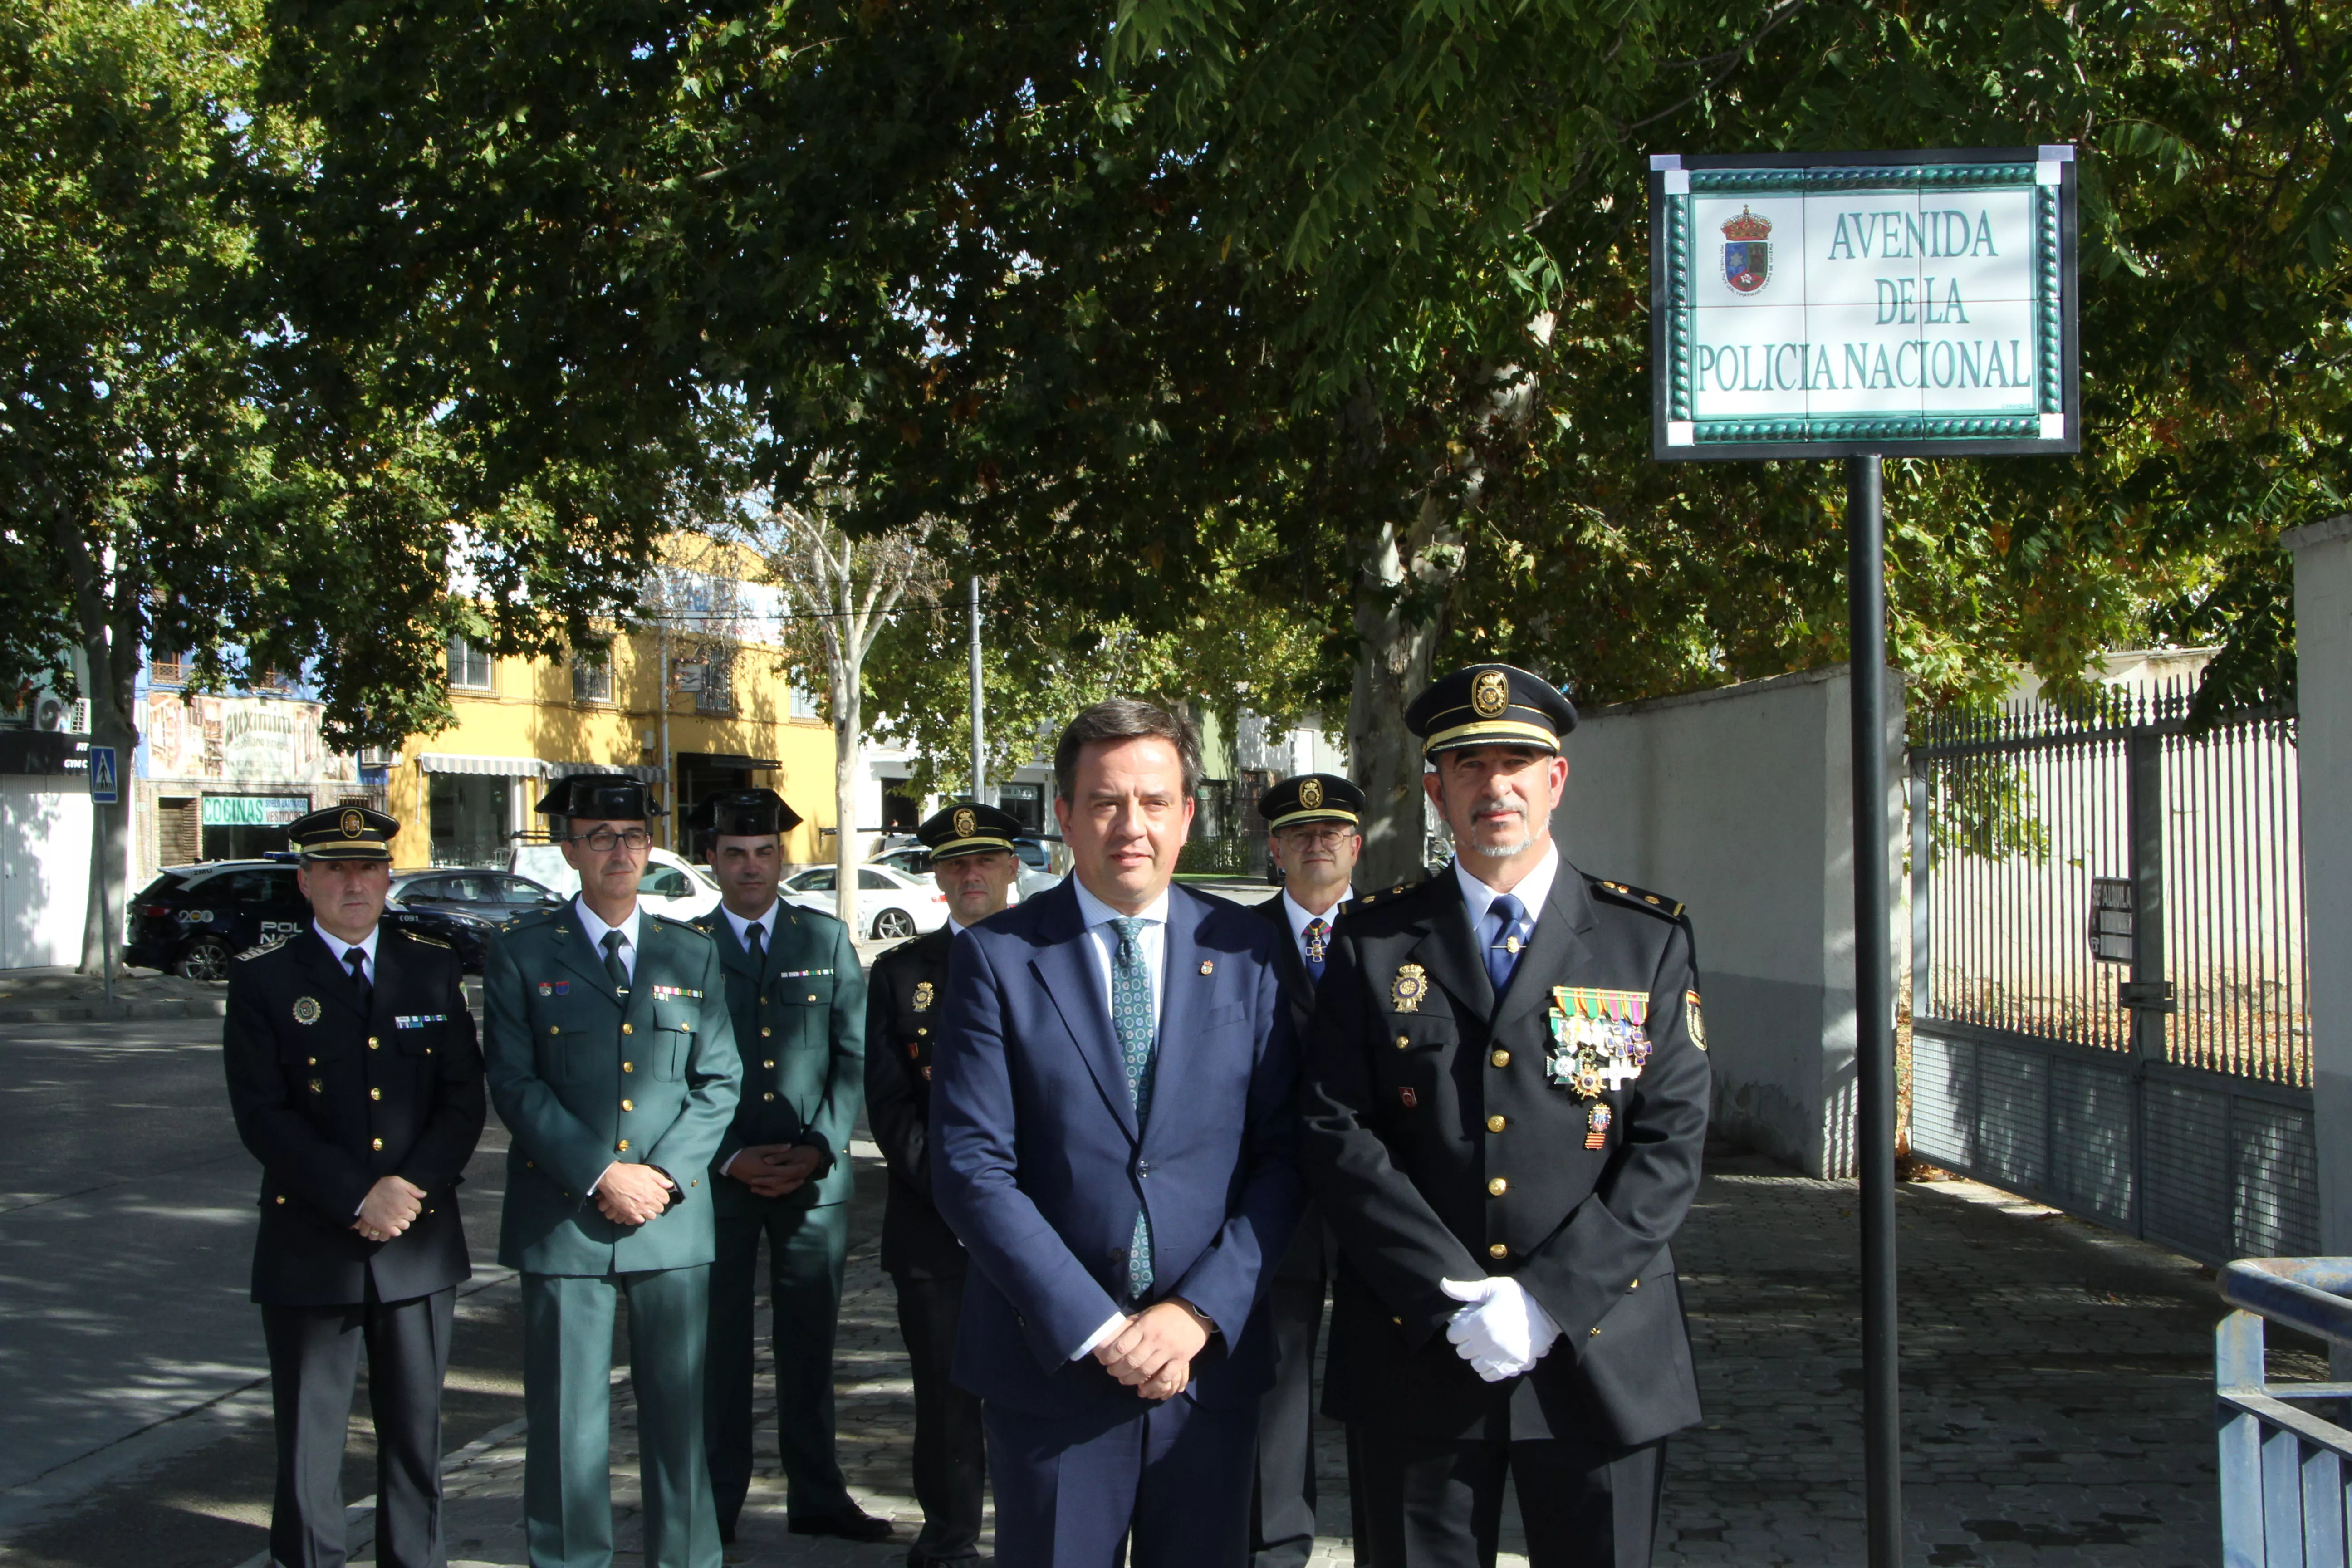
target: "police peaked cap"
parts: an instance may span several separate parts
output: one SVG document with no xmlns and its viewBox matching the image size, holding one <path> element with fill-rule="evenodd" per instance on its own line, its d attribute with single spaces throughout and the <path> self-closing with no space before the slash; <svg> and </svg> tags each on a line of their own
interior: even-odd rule
<svg viewBox="0 0 2352 1568">
<path fill-rule="evenodd" d="M 917 838 L 929 850 L 933 861 L 995 851 L 1014 852 L 1014 838 L 1023 831 L 1018 819 L 1000 808 L 977 803 L 951 805 L 933 815 L 917 828 Z"/>
<path fill-rule="evenodd" d="M 390 840 L 400 829 L 400 823 L 389 815 L 364 806 L 348 805 L 312 811 L 288 825 L 289 843 L 304 859 L 391 862 Z"/>
<path fill-rule="evenodd" d="M 790 832 L 804 820 L 774 791 L 764 787 L 723 793 L 705 798 L 691 808 L 688 820 L 689 827 L 718 836 L 740 837 L 764 837 Z"/>
<path fill-rule="evenodd" d="M 617 773 L 575 773 L 555 780 L 534 809 L 541 815 L 589 820 L 647 821 L 663 814 L 663 805 L 651 787 L 636 777 Z"/>
<path fill-rule="evenodd" d="M 1368 800 L 1361 789 L 1342 776 L 1325 773 L 1308 773 L 1280 780 L 1265 790 L 1256 807 L 1271 830 L 1318 822 L 1333 822 L 1356 826 Z"/>
<path fill-rule="evenodd" d="M 1483 663 L 1460 669 L 1437 679 L 1410 702 L 1404 715 L 1409 730 L 1423 742 L 1423 755 L 1479 745 L 1521 745 L 1558 753 L 1560 741 L 1579 722 L 1575 707 L 1557 688 L 1528 671 L 1503 664 Z"/>
</svg>

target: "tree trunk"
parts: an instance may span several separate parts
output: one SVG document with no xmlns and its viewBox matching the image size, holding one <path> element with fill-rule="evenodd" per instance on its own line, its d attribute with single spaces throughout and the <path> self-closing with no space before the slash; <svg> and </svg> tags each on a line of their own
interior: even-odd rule
<svg viewBox="0 0 2352 1568">
<path fill-rule="evenodd" d="M 138 738 L 133 702 L 142 619 L 143 582 L 131 565 L 118 560 L 103 566 L 92 551 L 88 531 L 62 519 L 53 525 L 52 541 L 64 561 L 73 587 L 77 623 L 84 656 L 92 744 L 115 748 L 118 792 L 115 805 L 93 806 L 85 920 L 78 973 L 101 973 L 110 962 L 110 952 L 119 945 L 127 873 L 121 847 L 128 838 L 131 762 Z"/>
<path fill-rule="evenodd" d="M 1402 720 L 1405 707 L 1431 680 L 1433 658 L 1445 630 L 1449 591 L 1462 566 L 1460 535 L 1437 496 L 1423 495 L 1410 529 L 1384 520 L 1357 537 L 1352 615 L 1358 639 L 1348 725 L 1350 773 L 1367 795 L 1366 843 L 1356 882 L 1361 889 L 1418 880 L 1427 867 L 1422 753 Z"/>
<path fill-rule="evenodd" d="M 862 730 L 861 671 L 862 651 L 850 627 L 844 625 L 840 645 L 832 662 L 832 710 L 835 740 L 836 871 L 837 911 L 855 937 L 865 935 L 857 906 L 858 869 L 864 860 L 856 847 L 856 802 Z M 845 611 L 848 600 L 845 593 L 841 601 Z"/>
</svg>

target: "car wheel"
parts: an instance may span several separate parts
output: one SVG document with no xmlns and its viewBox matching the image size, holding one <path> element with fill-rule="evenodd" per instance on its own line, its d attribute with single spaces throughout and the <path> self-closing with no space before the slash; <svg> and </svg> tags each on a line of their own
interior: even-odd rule
<svg viewBox="0 0 2352 1568">
<path fill-rule="evenodd" d="M 226 979 L 226 967 L 230 955 L 226 944 L 215 937 L 205 936 L 197 939 L 184 952 L 175 966 L 175 971 L 181 977 L 204 982 L 220 982 Z"/>
<path fill-rule="evenodd" d="M 885 909 L 877 914 L 873 923 L 872 933 L 876 939 L 899 939 L 915 934 L 915 925 L 911 916 L 903 910 L 896 909 Z"/>
</svg>

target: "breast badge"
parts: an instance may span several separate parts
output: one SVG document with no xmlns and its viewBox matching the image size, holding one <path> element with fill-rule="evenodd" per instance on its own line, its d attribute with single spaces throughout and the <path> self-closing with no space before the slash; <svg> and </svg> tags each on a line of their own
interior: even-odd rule
<svg viewBox="0 0 2352 1568">
<path fill-rule="evenodd" d="M 292 1016 L 297 1023 L 307 1026 L 315 1025 L 322 1016 L 321 1005 L 317 998 L 306 995 L 296 999 L 291 1007 Z"/>
<path fill-rule="evenodd" d="M 1619 1092 L 1640 1077 L 1653 1052 L 1645 1029 L 1647 996 L 1641 993 L 1583 987 L 1554 987 L 1549 1021 L 1553 1043 L 1549 1060 L 1550 1082 L 1567 1088 L 1580 1099 L 1597 1100 L 1603 1092 Z M 1599 1147 L 1591 1139 L 1599 1133 L 1588 1131 L 1588 1147 Z M 1599 1123 L 1599 1131 L 1605 1133 L 1606 1122 Z"/>
<path fill-rule="evenodd" d="M 920 1012 L 929 1010 L 934 998 L 935 991 L 933 982 L 927 981 L 919 982 L 914 990 L 911 1005 L 914 1011 Z"/>
<path fill-rule="evenodd" d="M 1427 994 L 1428 985 L 1426 973 L 1423 966 L 1413 963 L 1401 965 L 1391 984 L 1391 1009 L 1397 1014 L 1416 1014 Z"/>
<path fill-rule="evenodd" d="M 1595 1101 L 1590 1108 L 1584 1147 L 1588 1150 L 1600 1150 L 1605 1147 L 1607 1131 L 1612 1121 L 1611 1110 L 1606 1103 Z"/>
</svg>

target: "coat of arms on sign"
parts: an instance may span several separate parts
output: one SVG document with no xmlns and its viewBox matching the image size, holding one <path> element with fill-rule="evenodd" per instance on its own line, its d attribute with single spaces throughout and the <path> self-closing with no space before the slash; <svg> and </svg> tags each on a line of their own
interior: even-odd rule
<svg viewBox="0 0 2352 1568">
<path fill-rule="evenodd" d="M 1753 294 L 1764 287 L 1770 279 L 1770 221 L 1744 207 L 1741 214 L 1721 226 L 1726 241 L 1723 250 L 1723 269 L 1726 281 L 1733 290 L 1745 294 Z"/>
</svg>

